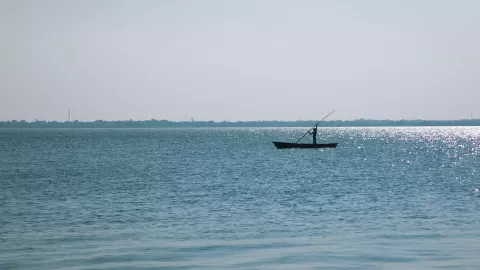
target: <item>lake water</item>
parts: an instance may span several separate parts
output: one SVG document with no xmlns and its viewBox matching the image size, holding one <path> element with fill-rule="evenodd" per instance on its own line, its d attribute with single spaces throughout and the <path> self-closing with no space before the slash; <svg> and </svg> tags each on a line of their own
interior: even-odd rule
<svg viewBox="0 0 480 270">
<path fill-rule="evenodd" d="M 337 149 L 276 149 L 271 140 L 295 142 L 307 130 L 296 128 L 149 129 L 129 129 L 0 130 L 0 269 L 439 269 L 480 269 L 480 127 L 403 128 L 320 128 L 318 142 L 339 142 Z"/>
</svg>

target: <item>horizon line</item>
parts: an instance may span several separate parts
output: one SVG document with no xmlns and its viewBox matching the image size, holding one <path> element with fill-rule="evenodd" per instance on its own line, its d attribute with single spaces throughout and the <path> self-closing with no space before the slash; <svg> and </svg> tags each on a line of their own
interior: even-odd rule
<svg viewBox="0 0 480 270">
<path fill-rule="evenodd" d="M 102 119 L 92 120 L 78 120 L 80 119 L 72 120 L 41 120 L 37 119 L 33 120 L 19 120 L 15 119 L 7 120 L 0 120 L 0 122 L 34 123 L 39 122 L 46 122 L 53 123 L 51 122 L 62 123 L 73 123 L 77 122 L 83 123 L 106 122 L 141 122 L 156 121 L 160 122 L 181 123 L 203 123 L 201 122 L 210 123 L 229 123 L 262 122 L 314 122 L 319 120 L 314 119 L 310 119 L 306 120 L 302 119 L 292 120 L 177 120 L 157 119 L 151 118 L 153 119 L 145 119 L 137 120 L 133 119 L 113 120 L 106 120 Z M 367 121 L 391 121 L 395 122 L 406 121 L 441 121 L 445 122 L 458 121 L 471 121 L 480 120 L 480 119 L 471 118 L 455 119 L 390 119 L 379 119 L 361 118 L 357 118 L 359 119 L 345 120 L 340 119 L 334 120 L 325 120 L 322 122 L 344 122 Z"/>
</svg>

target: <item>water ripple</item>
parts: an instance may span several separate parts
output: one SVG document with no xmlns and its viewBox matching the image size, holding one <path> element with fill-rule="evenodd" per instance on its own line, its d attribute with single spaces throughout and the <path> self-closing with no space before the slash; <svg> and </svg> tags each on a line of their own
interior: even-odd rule
<svg viewBox="0 0 480 270">
<path fill-rule="evenodd" d="M 0 136 L 0 269 L 153 269 L 164 268 L 199 269 L 378 269 L 424 269 L 429 268 L 476 269 L 480 262 L 478 258 L 480 215 L 479 175 L 480 127 L 430 127 L 426 128 L 327 128 L 320 130 L 318 141 L 339 142 L 338 149 L 276 150 L 271 141 L 296 141 L 306 130 L 297 128 L 266 128 L 103 130 L 1 130 Z"/>
</svg>

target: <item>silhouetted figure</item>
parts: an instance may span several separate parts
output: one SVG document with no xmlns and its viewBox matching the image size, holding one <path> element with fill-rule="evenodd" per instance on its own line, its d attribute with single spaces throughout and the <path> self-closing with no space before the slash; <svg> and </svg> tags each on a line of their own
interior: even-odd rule
<svg viewBox="0 0 480 270">
<path fill-rule="evenodd" d="M 312 132 L 309 131 L 308 133 L 312 135 L 313 139 L 313 144 L 316 144 L 317 128 L 317 126 L 315 126 L 312 131 Z"/>
</svg>

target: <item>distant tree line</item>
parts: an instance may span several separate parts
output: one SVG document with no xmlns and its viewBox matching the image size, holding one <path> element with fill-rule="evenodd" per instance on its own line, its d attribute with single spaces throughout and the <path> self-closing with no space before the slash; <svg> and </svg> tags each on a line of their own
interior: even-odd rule
<svg viewBox="0 0 480 270">
<path fill-rule="evenodd" d="M 314 125 L 318 122 L 314 120 L 280 121 L 239 121 L 233 122 L 223 121 L 219 122 L 211 121 L 180 121 L 180 122 L 164 120 L 153 120 L 137 121 L 130 120 L 126 121 L 107 121 L 99 120 L 91 122 L 73 121 L 69 122 L 47 121 L 36 121 L 32 122 L 11 120 L 13 121 L 4 121 L 0 122 L 0 128 L 175 128 L 198 127 L 309 127 Z M 480 126 L 480 119 L 460 120 L 379 120 L 359 119 L 345 121 L 339 120 L 322 122 L 319 126 L 328 127 L 377 127 L 400 126 Z"/>
</svg>

